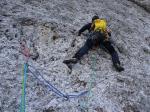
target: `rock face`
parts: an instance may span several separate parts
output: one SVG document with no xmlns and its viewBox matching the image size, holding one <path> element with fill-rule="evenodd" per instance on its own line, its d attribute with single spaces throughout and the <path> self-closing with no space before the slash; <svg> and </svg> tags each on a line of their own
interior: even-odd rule
<svg viewBox="0 0 150 112">
<path fill-rule="evenodd" d="M 28 72 L 26 90 L 26 112 L 87 112 L 149 112 L 150 108 L 150 12 L 150 4 L 149 0 L 0 0 L 0 80 L 0 112 L 18 112 L 20 108 L 20 104 L 22 91 L 22 66 L 25 61 L 26 63 L 26 58 L 20 51 L 20 43 L 22 40 L 26 40 L 26 47 L 28 47 L 32 55 L 28 62 L 34 66 L 45 78 L 61 91 L 68 93 L 85 90 L 90 90 L 90 93 L 83 97 L 63 101 L 62 98 L 58 98 L 54 93 L 50 91 L 43 85 L 35 79 L 29 71 Z M 87 37 L 83 35 L 80 37 L 77 36 L 77 31 L 86 23 L 91 21 L 91 18 L 95 13 L 102 17 L 107 19 L 110 29 L 112 29 L 112 35 L 111 39 L 113 40 L 115 48 L 119 54 L 120 59 L 126 71 L 120 73 L 116 72 L 112 65 L 111 58 L 107 53 L 100 49 L 92 50 L 86 55 L 83 58 L 79 63 L 74 66 L 71 74 L 69 74 L 69 70 L 66 65 L 62 64 L 63 60 L 72 57 L 75 52 L 83 45 Z"/>
<path fill-rule="evenodd" d="M 148 0 L 128 0 L 136 4 L 148 12 L 150 12 L 150 1 Z"/>
</svg>

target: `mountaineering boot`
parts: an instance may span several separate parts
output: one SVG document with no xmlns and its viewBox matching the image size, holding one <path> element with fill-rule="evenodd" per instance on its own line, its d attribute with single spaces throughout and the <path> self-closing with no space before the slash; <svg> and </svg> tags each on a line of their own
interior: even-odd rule
<svg viewBox="0 0 150 112">
<path fill-rule="evenodd" d="M 72 70 L 72 66 L 74 65 L 70 64 L 66 64 L 69 69 Z"/>
<path fill-rule="evenodd" d="M 65 60 L 62 62 L 66 64 L 72 64 L 70 63 L 75 64 L 76 64 L 78 60 L 77 58 L 71 58 L 73 59 Z"/>
<path fill-rule="evenodd" d="M 67 65 L 70 70 L 72 70 L 73 63 L 74 64 L 76 64 L 78 60 L 77 58 L 71 58 L 73 59 L 65 60 L 62 62 Z"/>
<path fill-rule="evenodd" d="M 116 70 L 120 72 L 123 71 L 124 71 L 124 69 L 119 63 L 115 63 L 114 66 Z"/>
</svg>

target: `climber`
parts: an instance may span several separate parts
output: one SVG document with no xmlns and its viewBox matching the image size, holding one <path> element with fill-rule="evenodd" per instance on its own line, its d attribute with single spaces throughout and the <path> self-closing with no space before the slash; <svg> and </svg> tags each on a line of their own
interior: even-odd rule
<svg viewBox="0 0 150 112">
<path fill-rule="evenodd" d="M 110 55 L 111 55 L 113 64 L 116 70 L 120 72 L 125 70 L 124 69 L 122 66 L 121 66 L 118 55 L 114 48 L 109 40 L 109 36 L 111 36 L 111 32 L 107 27 L 107 23 L 105 19 L 101 19 L 96 15 L 97 16 L 93 16 L 92 21 L 92 22 L 85 25 L 79 30 L 78 35 L 79 36 L 86 30 L 90 31 L 89 32 L 89 34 L 88 38 L 85 43 L 84 46 L 79 49 L 75 54 L 72 59 L 62 61 L 64 62 L 62 63 L 65 63 L 71 70 L 72 68 L 72 64 L 76 64 L 83 56 L 83 55 L 87 54 L 89 50 L 93 48 L 93 47 L 98 45 L 101 46 L 101 45 L 107 50 Z"/>
</svg>

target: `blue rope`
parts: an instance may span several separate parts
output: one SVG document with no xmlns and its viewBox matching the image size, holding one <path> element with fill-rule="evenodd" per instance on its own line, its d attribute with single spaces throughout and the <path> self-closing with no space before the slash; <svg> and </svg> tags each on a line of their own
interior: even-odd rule
<svg viewBox="0 0 150 112">
<path fill-rule="evenodd" d="M 66 95 L 64 94 L 59 91 L 54 87 L 50 84 L 49 85 L 48 81 L 43 78 L 44 77 L 40 75 L 38 71 L 34 71 L 36 72 L 36 74 L 29 69 L 29 70 L 34 76 L 36 78 L 43 84 L 47 86 L 48 86 L 48 88 L 59 96 L 62 97 Z M 39 76 L 41 77 L 41 78 L 37 77 Z M 42 78 L 42 80 L 40 79 Z M 37 75 L 38 75 L 38 76 L 37 76 Z"/>
<path fill-rule="evenodd" d="M 57 95 L 57 96 L 62 97 L 67 100 L 71 98 L 76 98 L 84 95 L 88 93 L 88 91 L 84 91 L 79 93 L 69 94 L 64 93 L 59 90 L 55 87 L 42 76 L 39 71 L 36 70 L 35 67 L 34 67 L 30 65 L 27 66 L 30 67 L 29 70 L 33 75 L 33 76 L 39 80 L 42 84 L 46 86 Z M 31 69 L 30 68 L 34 69 L 34 73 Z"/>
</svg>

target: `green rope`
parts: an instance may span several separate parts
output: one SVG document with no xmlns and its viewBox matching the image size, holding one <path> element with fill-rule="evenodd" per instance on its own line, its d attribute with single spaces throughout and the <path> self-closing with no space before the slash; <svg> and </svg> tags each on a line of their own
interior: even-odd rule
<svg viewBox="0 0 150 112">
<path fill-rule="evenodd" d="M 89 93 L 88 94 L 87 98 L 84 98 L 83 101 L 80 102 L 81 111 L 84 112 L 89 112 L 90 103 L 90 99 L 91 99 L 93 95 L 92 92 L 92 88 L 94 81 L 95 83 L 96 75 L 96 71 L 95 73 L 96 69 L 95 70 L 96 62 L 96 56 L 92 55 L 91 60 L 92 60 L 92 64 L 91 68 L 93 72 L 90 76 L 90 80 L 88 86 Z"/>
<path fill-rule="evenodd" d="M 23 64 L 25 65 L 22 65 L 22 78 L 23 76 L 22 83 L 22 90 L 21 101 L 20 108 L 20 112 L 25 112 L 25 97 L 26 93 L 25 92 L 26 87 L 27 73 L 26 75 L 27 69 L 27 64 Z"/>
</svg>

